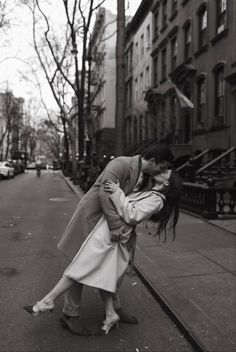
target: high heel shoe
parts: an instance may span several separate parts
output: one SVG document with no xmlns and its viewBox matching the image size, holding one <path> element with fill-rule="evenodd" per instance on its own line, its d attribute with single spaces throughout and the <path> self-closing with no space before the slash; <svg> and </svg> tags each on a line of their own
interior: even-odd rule
<svg viewBox="0 0 236 352">
<path fill-rule="evenodd" d="M 28 305 L 30 306 L 24 306 L 23 309 L 27 312 L 35 317 L 44 312 L 48 312 L 51 313 L 53 311 L 54 307 L 54 303 L 47 303 L 42 300 L 42 301 L 37 302 L 34 306 Z"/>
<path fill-rule="evenodd" d="M 119 317 L 113 320 L 109 322 L 108 323 L 105 319 L 103 322 L 103 325 L 99 331 L 97 335 L 101 336 L 108 335 L 111 330 L 115 328 L 118 328 L 120 319 Z"/>
</svg>

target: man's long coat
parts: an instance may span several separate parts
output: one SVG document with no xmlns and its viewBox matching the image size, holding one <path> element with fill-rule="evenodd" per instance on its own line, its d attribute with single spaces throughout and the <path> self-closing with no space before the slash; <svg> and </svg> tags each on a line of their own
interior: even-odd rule
<svg viewBox="0 0 236 352">
<path fill-rule="evenodd" d="M 132 191 L 138 179 L 141 168 L 141 157 L 139 155 L 131 157 L 118 157 L 114 159 L 109 163 L 90 189 L 83 197 L 78 204 L 76 209 L 69 223 L 58 244 L 58 248 L 68 259 L 72 260 L 80 248 L 86 238 L 95 226 L 102 215 L 106 217 L 110 231 L 113 233 L 121 233 L 123 228 L 125 225 L 118 214 L 109 198 L 110 194 L 104 191 L 103 184 L 106 180 L 111 180 L 115 182 L 119 182 L 121 188 L 127 196 Z"/>
</svg>

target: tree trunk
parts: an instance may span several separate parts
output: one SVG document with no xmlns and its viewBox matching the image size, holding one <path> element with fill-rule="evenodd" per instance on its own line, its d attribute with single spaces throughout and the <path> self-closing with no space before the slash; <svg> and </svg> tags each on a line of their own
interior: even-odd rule
<svg viewBox="0 0 236 352">
<path fill-rule="evenodd" d="M 5 155 L 5 159 L 8 159 L 9 150 L 10 144 L 10 136 L 11 130 L 9 127 L 7 134 L 7 143 Z"/>
<path fill-rule="evenodd" d="M 70 133 L 71 148 L 72 160 L 72 177 L 73 181 L 75 181 L 77 177 L 77 168 L 76 151 L 76 134 L 74 129 L 73 124 L 71 124 L 69 125 Z"/>
<path fill-rule="evenodd" d="M 116 119 L 115 123 L 116 133 L 116 156 L 123 155 L 123 144 L 122 137 L 124 125 L 125 99 L 125 57 L 124 53 L 125 35 L 125 0 L 117 0 L 117 31 L 116 54 Z"/>
</svg>

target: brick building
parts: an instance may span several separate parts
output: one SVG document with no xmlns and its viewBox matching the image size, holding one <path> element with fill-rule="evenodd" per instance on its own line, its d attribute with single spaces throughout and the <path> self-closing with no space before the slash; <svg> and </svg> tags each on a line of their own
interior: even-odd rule
<svg viewBox="0 0 236 352">
<path fill-rule="evenodd" d="M 21 154 L 21 134 L 23 123 L 23 112 L 24 98 L 16 98 L 10 91 L 8 92 L 0 93 L 0 160 L 7 159 L 11 159 L 19 158 Z"/>
<path fill-rule="evenodd" d="M 171 144 L 177 157 L 186 154 L 191 155 L 195 150 L 214 149 L 225 150 L 236 144 L 236 39 L 236 2 L 228 0 L 201 0 L 197 1 L 189 0 L 151 0 L 142 2 L 127 30 L 126 51 L 126 59 L 128 70 L 126 85 L 127 90 L 126 139 L 127 146 L 134 147 L 140 145 L 141 140 L 153 140 L 159 141 L 165 139 Z M 148 67 L 150 71 L 150 88 L 146 81 L 143 88 L 145 102 L 142 103 L 142 112 L 137 114 L 136 86 L 142 86 L 142 80 Z M 194 103 L 194 109 L 182 108 L 177 98 L 175 86 Z M 149 48 L 148 31 L 150 25 L 150 50 L 144 50 L 144 57 L 142 58 L 142 52 L 143 40 L 145 49 Z M 143 71 L 136 73 L 142 61 L 146 63 L 142 65 Z M 137 133 L 137 128 L 146 131 Z"/>
</svg>

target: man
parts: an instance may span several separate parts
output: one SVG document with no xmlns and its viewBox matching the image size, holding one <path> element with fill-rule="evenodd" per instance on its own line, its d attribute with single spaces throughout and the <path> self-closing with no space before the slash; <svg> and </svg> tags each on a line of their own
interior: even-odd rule
<svg viewBox="0 0 236 352">
<path fill-rule="evenodd" d="M 109 198 L 109 194 L 104 191 L 103 185 L 105 181 L 109 180 L 120 183 L 120 187 L 124 191 L 126 195 L 132 192 L 137 182 L 141 172 L 150 176 L 153 176 L 167 169 L 173 160 L 173 156 L 169 148 L 164 145 L 159 145 L 151 148 L 142 155 L 138 155 L 131 157 L 118 157 L 114 159 L 109 163 L 90 189 L 80 201 L 67 227 L 58 244 L 58 249 L 71 261 L 79 250 L 83 242 L 93 229 L 102 215 L 106 217 L 112 241 L 118 241 L 121 234 L 126 232 L 127 225 L 122 221 Z M 80 324 L 79 316 L 80 304 L 83 284 L 77 284 L 65 294 L 65 300 L 61 320 L 62 326 L 68 329 L 73 333 L 83 336 L 89 336 L 91 333 Z M 121 322 L 132 323 L 134 324 L 138 322 L 136 318 L 125 313 L 121 307 L 118 298 L 114 298 L 114 304 Z"/>
<path fill-rule="evenodd" d="M 38 177 L 40 177 L 41 171 L 41 160 L 38 159 L 36 162 L 36 173 Z"/>
</svg>

